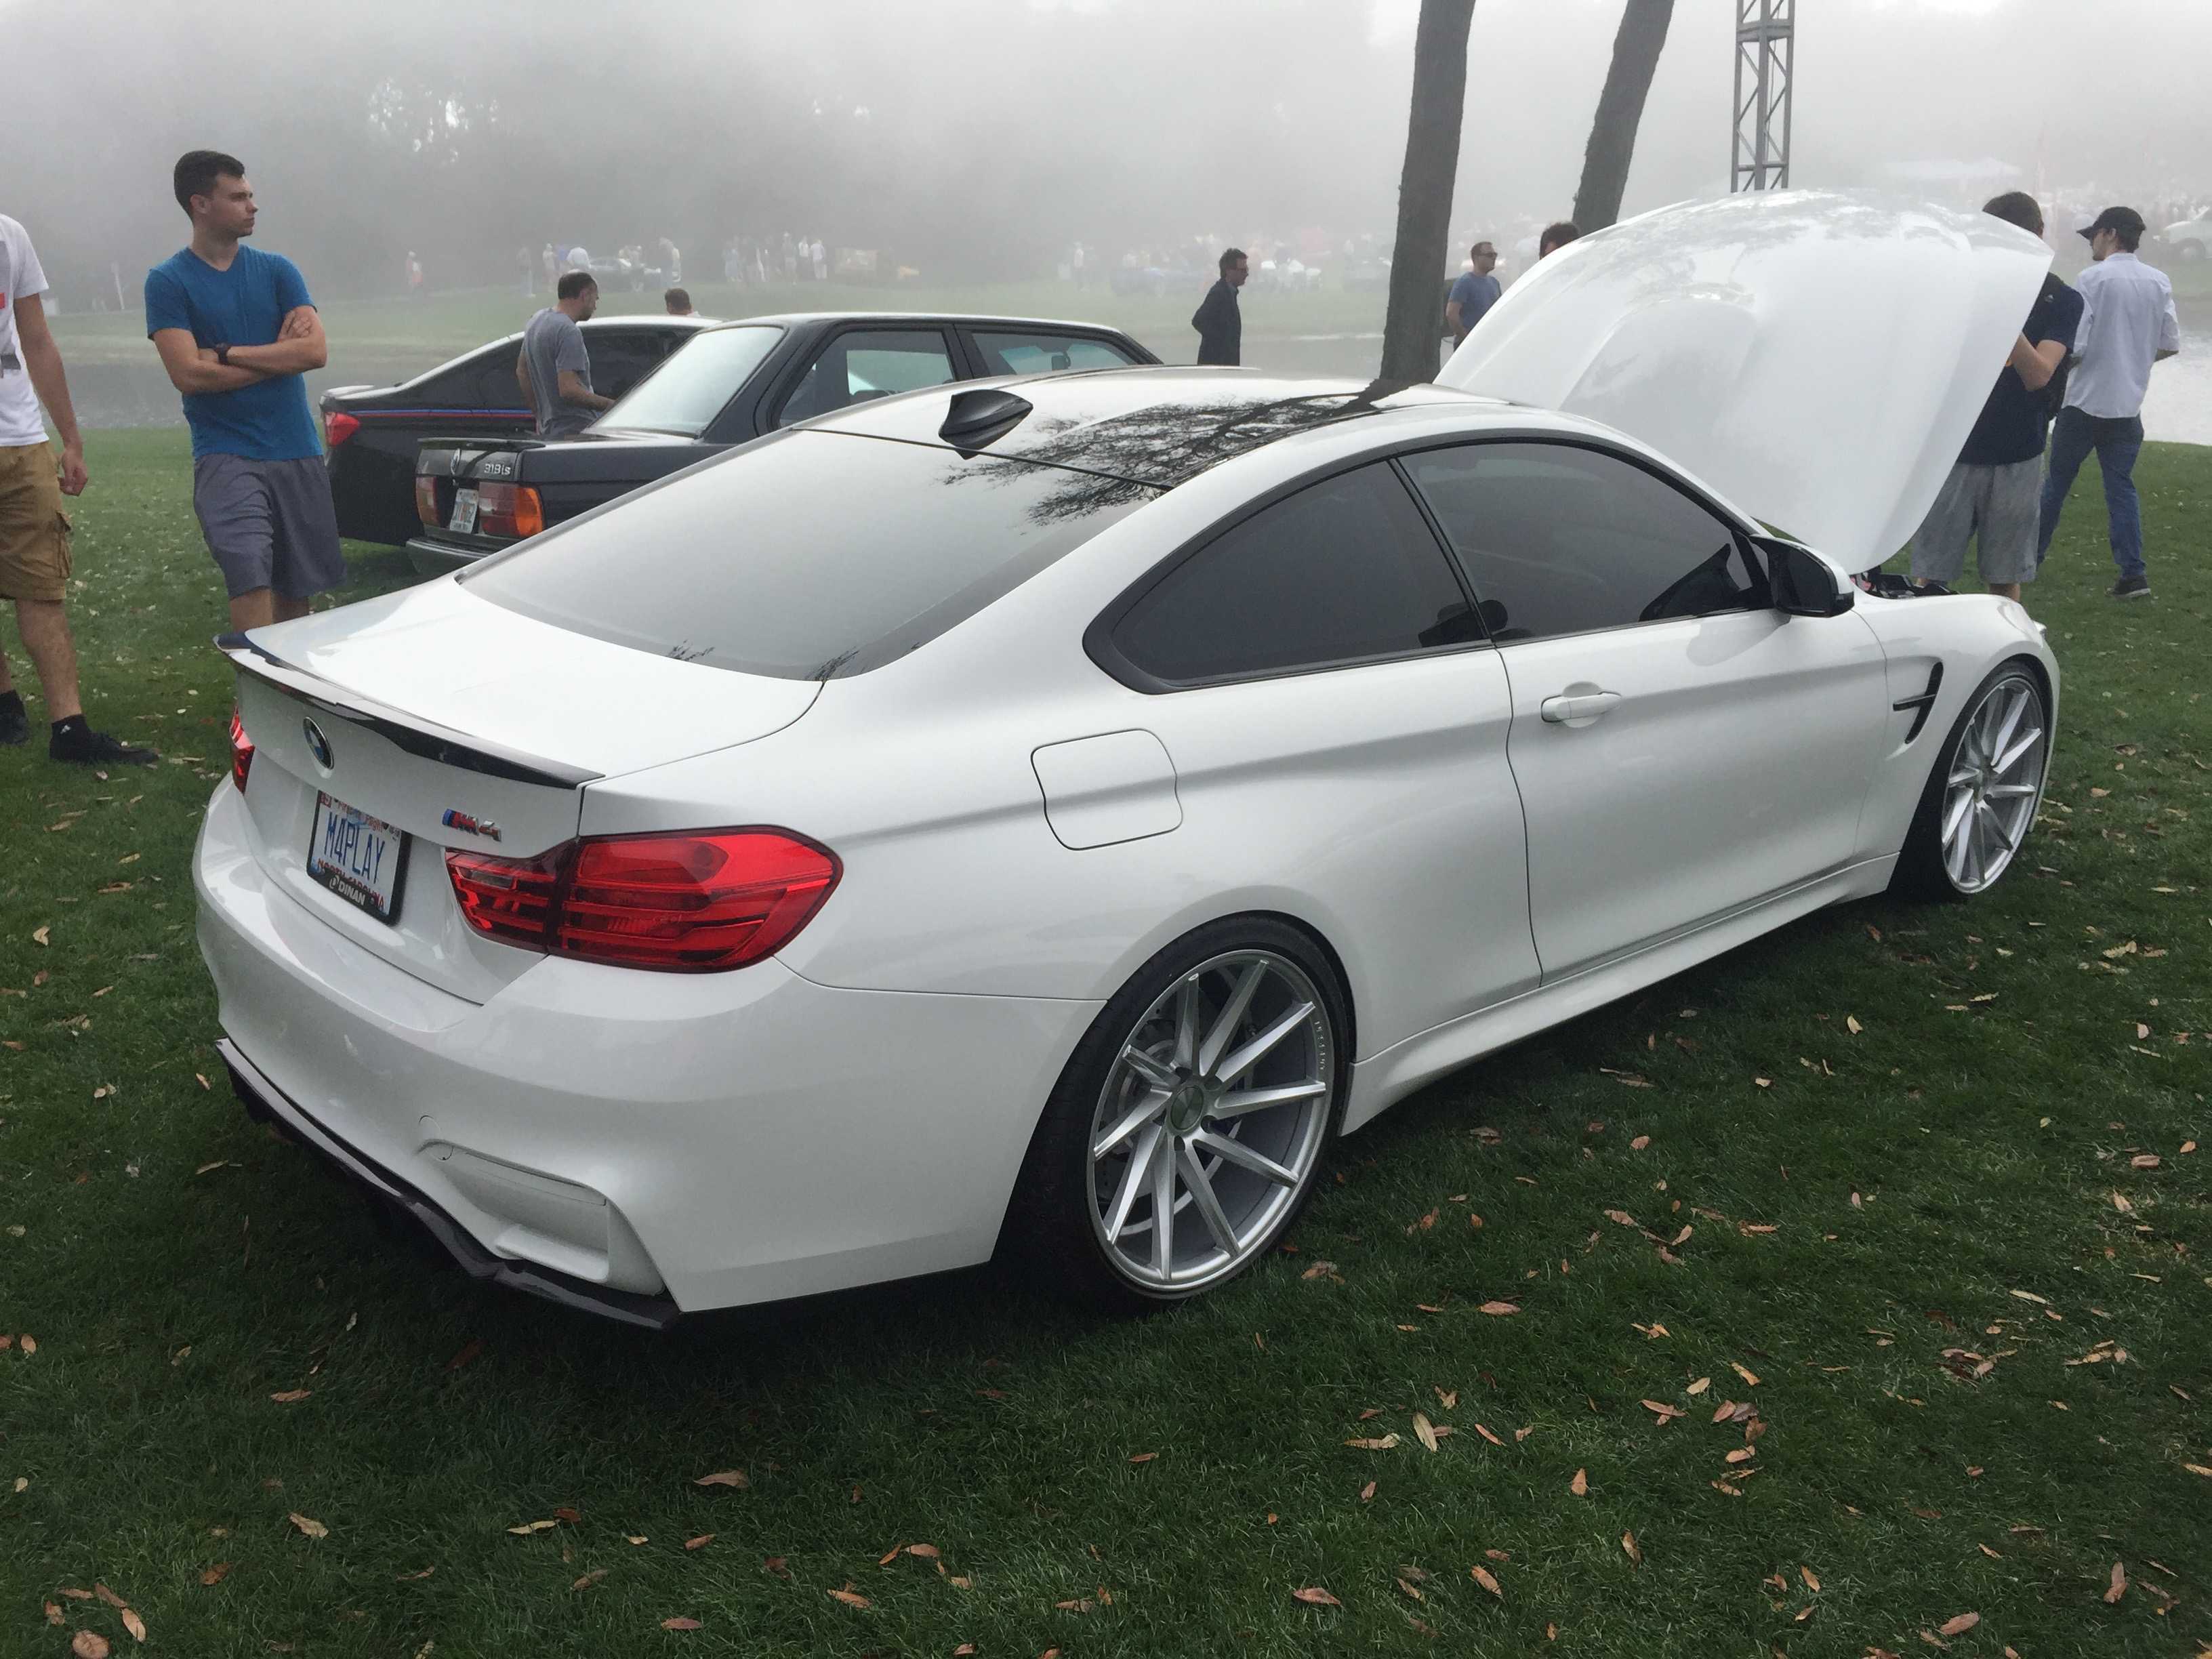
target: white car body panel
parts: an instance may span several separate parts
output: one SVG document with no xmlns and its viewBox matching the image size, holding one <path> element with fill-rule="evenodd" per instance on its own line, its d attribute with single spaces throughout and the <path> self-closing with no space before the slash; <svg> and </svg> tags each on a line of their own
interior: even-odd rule
<svg viewBox="0 0 2212 1659">
<path fill-rule="evenodd" d="M 1582 238 L 1535 265 L 1484 317 L 1438 374 L 1439 384 L 1589 417 L 1647 442 L 1755 515 L 1857 572 L 1880 565 L 1918 528 L 1990 393 L 2051 264 L 2051 249 L 2038 237 L 1992 217 L 1851 191 L 1754 192 L 1666 207 Z"/>
<path fill-rule="evenodd" d="M 1757 523 L 1644 441 L 1577 416 L 1436 393 L 1273 440 L 1195 472 L 910 653 L 825 683 L 738 673 L 587 638 L 494 605 L 453 581 L 255 633 L 253 646 L 349 696 L 586 771 L 557 787 L 443 764 L 395 733 L 337 716 L 336 789 L 417 843 L 398 925 L 378 923 L 306 879 L 297 866 L 317 787 L 296 697 L 241 660 L 241 698 L 259 750 L 246 793 L 217 786 L 195 859 L 202 943 L 241 1078 L 294 1127 L 372 1186 L 419 1194 L 492 1257 L 685 1310 L 788 1297 L 981 1261 L 992 1253 L 1039 1111 L 1102 1008 L 1164 947 L 1219 919 L 1264 912 L 1304 928 L 1339 969 L 1352 1014 L 1345 1131 L 1453 1067 L 1686 968 L 1814 908 L 1884 888 L 1942 741 L 1984 676 L 2016 658 L 2057 678 L 2042 634 L 2016 604 L 1979 596 L 1856 601 L 1826 618 L 1741 611 L 1538 638 L 1437 647 L 1399 658 L 1187 689 L 1138 690 L 1087 654 L 1085 631 L 1179 550 L 1312 477 L 1434 444 L 1547 438 L 1609 449 L 1679 475 L 1747 535 Z M 832 849 L 842 868 L 829 902 L 773 958 L 733 972 L 678 976 L 544 957 L 470 932 L 439 864 L 448 847 L 514 857 L 580 837 L 748 825 L 783 827 Z M 1076 378 L 1094 410 L 1251 385 L 1236 372 L 1146 370 Z M 1800 459 L 1799 501 L 1835 505 L 1856 458 Z M 833 421 L 937 420 L 960 386 L 876 404 Z M 1601 717 L 1546 721 L 1542 702 L 1595 688 L 1620 695 Z M 481 800 L 513 819 L 493 845 L 441 821 Z M 744 451 L 662 490 L 702 489 Z M 1011 383 L 1044 404 L 1054 381 Z M 1717 447 L 1698 471 L 1735 473 Z"/>
</svg>

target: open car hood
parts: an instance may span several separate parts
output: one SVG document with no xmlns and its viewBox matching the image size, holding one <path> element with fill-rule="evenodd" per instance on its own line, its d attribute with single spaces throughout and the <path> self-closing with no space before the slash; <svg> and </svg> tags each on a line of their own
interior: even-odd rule
<svg viewBox="0 0 2212 1659">
<path fill-rule="evenodd" d="M 2052 255 L 2040 239 L 1993 217 L 1859 192 L 1795 190 L 1671 205 L 1583 238 L 1537 264 L 1489 311 L 1437 377 L 1440 385 L 1595 419 L 1652 446 L 1765 524 L 1820 550 L 1849 571 L 1884 562 L 1918 527 L 1983 407 L 2037 295 Z"/>
</svg>

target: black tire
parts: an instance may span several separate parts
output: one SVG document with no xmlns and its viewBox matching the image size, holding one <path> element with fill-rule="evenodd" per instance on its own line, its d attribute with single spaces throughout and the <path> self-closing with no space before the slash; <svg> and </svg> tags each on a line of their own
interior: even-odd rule
<svg viewBox="0 0 2212 1659">
<path fill-rule="evenodd" d="M 1034 1132 L 1009 1207 L 1001 1246 L 1050 1291 L 1091 1308 L 1120 1315 L 1146 1312 L 1187 1300 L 1231 1280 L 1267 1254 L 1295 1223 L 1325 1174 L 1342 1118 L 1350 1072 L 1350 1020 L 1346 995 L 1334 967 L 1310 937 L 1287 923 L 1267 916 L 1242 916 L 1206 924 L 1174 942 L 1151 958 L 1101 1011 L 1069 1059 Z M 1218 1275 L 1188 1288 L 1146 1285 L 1115 1266 L 1095 1212 L 1094 1120 L 1126 1044 L 1156 1004 L 1200 966 L 1240 952 L 1265 952 L 1294 965 L 1317 994 L 1313 1000 L 1328 1033 L 1327 1060 L 1316 1063 L 1328 1081 L 1317 1149 L 1287 1205 Z"/>
<path fill-rule="evenodd" d="M 2015 657 L 1990 672 L 1968 697 L 1936 756 L 1893 872 L 1891 892 L 1928 902 L 1960 902 L 1996 884 L 2017 855 L 2018 842 L 1996 874 L 1978 888 L 1963 887 L 1953 876 L 1944 856 L 1942 826 L 1947 786 L 1969 726 L 1998 686 L 2012 681 L 2025 685 L 2032 695 L 2045 739 L 2039 764 L 2047 770 L 2051 720 L 2051 696 L 2041 673 L 2030 659 Z M 2033 803 L 2032 799 L 2027 819 L 2032 825 Z"/>
</svg>

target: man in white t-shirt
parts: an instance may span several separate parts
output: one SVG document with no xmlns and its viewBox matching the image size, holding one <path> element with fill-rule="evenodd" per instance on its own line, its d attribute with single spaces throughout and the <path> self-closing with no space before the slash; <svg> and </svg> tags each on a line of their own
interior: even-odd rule
<svg viewBox="0 0 2212 1659">
<path fill-rule="evenodd" d="M 88 475 L 62 361 L 44 314 L 46 280 L 30 240 L 19 222 L 0 215 L 0 596 L 14 603 L 19 635 L 40 680 L 51 728 L 48 754 L 52 759 L 89 764 L 150 763 L 160 758 L 154 750 L 125 744 L 89 726 L 80 702 L 75 653 L 64 606 L 70 574 L 71 522 L 60 501 L 84 490 Z M 3 653 L 0 651 L 0 744 L 21 745 L 29 736 L 28 716 Z M 63 443 L 58 469 L 40 412 L 42 402 Z"/>
</svg>

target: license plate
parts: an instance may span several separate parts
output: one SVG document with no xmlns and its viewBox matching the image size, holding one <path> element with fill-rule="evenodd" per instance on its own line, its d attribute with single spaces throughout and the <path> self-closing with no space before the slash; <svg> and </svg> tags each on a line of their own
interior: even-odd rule
<svg viewBox="0 0 2212 1659">
<path fill-rule="evenodd" d="M 467 487 L 457 489 L 447 527 L 456 532 L 472 533 L 476 527 L 478 514 L 479 494 L 477 488 Z"/>
<path fill-rule="evenodd" d="M 310 877 L 343 899 L 380 921 L 390 923 L 396 915 L 404 869 L 406 839 L 404 830 L 319 792 L 306 864 Z"/>
</svg>

